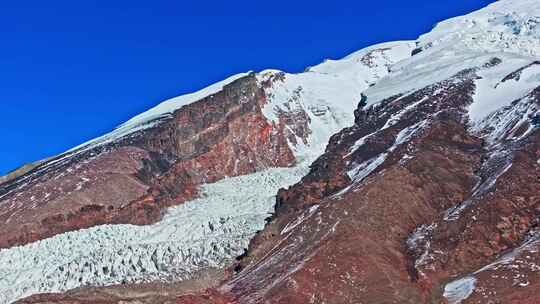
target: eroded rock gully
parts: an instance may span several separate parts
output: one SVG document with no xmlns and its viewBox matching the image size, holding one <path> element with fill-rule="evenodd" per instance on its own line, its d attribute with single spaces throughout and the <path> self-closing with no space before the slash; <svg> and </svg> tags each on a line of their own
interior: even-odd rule
<svg viewBox="0 0 540 304">
<path fill-rule="evenodd" d="M 521 123 L 534 123 L 534 117 L 524 120 L 516 119 L 506 128 L 508 132 L 494 144 L 469 132 L 463 110 L 472 100 L 474 71 L 465 71 L 456 76 L 459 82 L 440 83 L 405 97 L 398 96 L 384 102 L 386 114 L 373 108 L 357 111 L 357 125 L 333 137 L 326 153 L 313 165 L 312 170 L 299 184 L 280 192 L 278 199 L 278 214 L 265 230 L 255 238 L 248 254 L 238 264 L 239 275 L 221 289 L 235 295 L 239 303 L 440 303 L 447 301 L 442 296 L 446 282 L 473 272 L 513 252 L 519 258 L 506 260 L 503 267 L 489 267 L 478 273 L 481 286 L 466 302 L 477 303 L 515 301 L 527 298 L 524 303 L 535 303 L 534 288 L 538 278 L 534 239 L 529 241 L 538 225 L 538 131 L 533 131 L 524 139 L 515 138 L 523 134 Z M 344 172 L 351 164 L 369 172 L 359 180 Z M 404 106 L 419 102 L 414 111 L 401 112 L 399 121 L 388 126 L 389 118 L 403 110 Z M 502 278 L 507 278 L 506 287 L 497 294 Z M 487 272 L 505 272 L 504 276 L 486 276 Z M 526 270 L 517 273 L 518 266 Z M 383 162 L 377 162 L 383 153 Z"/>
</svg>

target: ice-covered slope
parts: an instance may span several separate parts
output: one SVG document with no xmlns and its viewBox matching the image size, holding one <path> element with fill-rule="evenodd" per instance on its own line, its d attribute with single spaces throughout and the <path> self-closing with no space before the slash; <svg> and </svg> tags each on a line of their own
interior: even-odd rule
<svg viewBox="0 0 540 304">
<path fill-rule="evenodd" d="M 466 69 L 476 69 L 496 58 L 503 61 L 504 65 L 480 74 L 477 83 L 477 94 L 470 108 L 470 117 L 477 122 L 494 111 L 523 96 L 538 84 L 538 69 L 536 65 L 525 68 L 540 57 L 540 5 L 539 1 L 515 0 L 500 0 L 485 8 L 467 15 L 450 19 L 440 23 L 430 32 L 420 37 L 413 57 L 395 66 L 391 75 L 366 92 L 369 98 L 368 105 L 374 104 L 394 95 L 410 93 L 435 83 L 445 80 Z M 503 83 L 504 77 L 523 68 L 523 78 Z M 493 62 L 494 66 L 499 62 Z"/>
<path fill-rule="evenodd" d="M 267 100 L 262 112 L 270 124 L 283 127 L 287 133 L 287 140 L 296 157 L 296 166 L 289 168 L 270 168 L 264 171 L 228 179 L 203 186 L 200 198 L 170 209 L 161 222 L 149 226 L 107 225 L 65 233 L 27 245 L 0 250 L 0 303 L 8 303 L 16 299 L 36 293 L 62 291 L 82 286 L 99 286 L 112 284 L 161 280 L 176 281 L 190 278 L 200 270 L 225 267 L 246 248 L 253 234 L 264 227 L 265 220 L 273 211 L 277 190 L 297 182 L 307 172 L 309 164 L 322 153 L 331 135 L 343 128 L 352 125 L 354 120 L 353 111 L 362 97 L 361 93 L 389 73 L 393 64 L 409 57 L 415 44 L 411 42 L 397 42 L 369 47 L 340 60 L 329 60 L 300 74 L 290 74 L 274 70 L 263 71 L 256 76 L 260 86 L 264 88 Z M 60 163 L 92 149 L 119 141 L 139 131 L 157 127 L 173 113 L 194 102 L 218 92 L 226 85 L 247 75 L 239 74 L 199 92 L 169 100 L 123 124 L 111 133 L 72 149 L 49 164 Z"/>
<path fill-rule="evenodd" d="M 307 171 L 304 163 L 302 167 L 292 168 L 277 168 L 249 175 L 227 179 L 203 187 L 202 197 L 179 206 L 170 208 L 163 220 L 153 225 L 145 226 L 121 225 L 105 225 L 60 235 L 24 246 L 0 251 L 0 303 L 9 303 L 16 299 L 38 293 L 62 291 L 83 286 L 97 286 L 126 283 L 161 281 L 179 281 L 190 278 L 201 269 L 226 267 L 234 258 L 242 254 L 252 236 L 264 227 L 265 219 L 273 212 L 274 196 L 278 188 L 288 186 L 298 181 Z"/>
<path fill-rule="evenodd" d="M 271 84 L 266 90 L 270 101 L 263 110 L 266 117 L 275 123 L 279 121 L 279 112 L 305 112 L 308 117 L 310 133 L 308 141 L 300 139 L 293 147 L 299 157 L 319 155 L 323 152 L 329 138 L 343 128 L 352 125 L 354 121 L 354 117 L 351 105 L 356 105 L 361 101 L 363 92 L 390 73 L 394 64 L 410 57 L 415 44 L 412 40 L 379 44 L 356 52 L 340 60 L 327 60 L 323 63 L 313 67 L 308 68 L 306 72 L 298 74 L 290 74 L 272 70 L 263 71 L 258 75 L 262 84 L 270 80 Z"/>
</svg>

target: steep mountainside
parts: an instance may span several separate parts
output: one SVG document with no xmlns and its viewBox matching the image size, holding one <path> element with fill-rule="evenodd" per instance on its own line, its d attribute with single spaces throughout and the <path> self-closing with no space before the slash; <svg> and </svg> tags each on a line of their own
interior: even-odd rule
<svg viewBox="0 0 540 304">
<path fill-rule="evenodd" d="M 0 286 L 6 303 L 32 294 L 84 287 L 64 294 L 37 294 L 21 303 L 118 303 L 127 301 L 151 303 L 540 303 L 540 72 L 540 2 L 529 0 L 502 0 L 472 14 L 444 21 L 414 42 L 396 42 L 368 48 L 337 61 L 329 61 L 294 76 L 273 70 L 239 76 L 206 98 L 204 93 L 169 101 L 123 125 L 113 133 L 40 166 L 3 187 L 0 218 L 15 224 L 2 226 L 7 239 L 0 254 L 1 275 Z M 32 205 L 32 188 L 53 187 L 55 175 L 69 183 L 87 166 L 93 168 L 96 178 L 104 178 L 102 185 L 117 185 L 107 192 L 104 186 L 92 196 L 72 196 L 66 192 Z M 148 291 L 148 285 L 129 285 L 95 289 L 85 287 L 118 284 L 132 282 L 181 281 L 193 283 L 178 288 Z M 47 219 L 55 205 L 75 206 L 64 211 L 73 213 L 59 229 L 53 221 L 35 221 L 36 214 Z M 126 205 L 107 203 L 115 189 L 134 189 L 123 194 Z M 202 272 L 229 267 L 219 280 L 210 283 Z M 65 233 L 75 229 L 104 224 L 155 223 L 147 226 L 109 225 Z M 222 114 L 205 117 L 211 107 Z M 163 206 L 181 205 L 169 209 L 162 218 Z M 39 242 L 29 242 L 55 235 Z"/>
<path fill-rule="evenodd" d="M 361 98 L 361 92 L 388 73 L 390 65 L 410 56 L 414 42 L 399 42 L 370 47 L 338 61 L 328 61 L 300 74 L 289 74 L 274 70 L 237 75 L 196 93 L 171 99 L 125 123 L 111 133 L 52 158 L 0 187 L 0 218 L 5 224 L 0 227 L 0 271 L 0 300 L 7 303 L 21 297 L 41 292 L 63 291 L 82 286 L 98 286 L 125 283 L 187 280 L 207 271 L 225 268 L 247 248 L 250 238 L 264 227 L 265 221 L 273 212 L 277 189 L 296 183 L 307 171 L 308 165 L 322 153 L 331 135 L 354 122 L 353 109 Z"/>
</svg>

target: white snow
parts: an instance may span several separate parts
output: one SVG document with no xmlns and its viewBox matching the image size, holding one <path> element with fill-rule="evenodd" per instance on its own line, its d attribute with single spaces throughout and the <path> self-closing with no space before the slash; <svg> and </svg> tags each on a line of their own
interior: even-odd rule
<svg viewBox="0 0 540 304">
<path fill-rule="evenodd" d="M 511 139 L 517 141 L 527 136 L 535 127 L 530 122 L 530 118 L 538 114 L 540 110 L 537 104 L 530 97 L 526 97 L 511 106 L 507 106 L 494 112 L 483 119 L 473 124 L 471 130 L 476 133 L 485 138 L 485 139 L 489 145 L 494 146 L 501 142 L 504 139 Z M 528 129 L 522 134 L 516 137 L 515 132 L 524 124 L 528 124 Z"/>
<path fill-rule="evenodd" d="M 469 115 L 473 122 L 478 122 L 497 110 L 509 105 L 514 101 L 522 98 L 534 89 L 540 85 L 540 65 L 534 65 L 522 71 L 519 81 L 512 79 L 501 83 L 501 75 L 507 75 L 527 65 L 530 61 L 521 59 L 505 58 L 504 64 L 479 72 L 480 79 L 476 81 L 476 88 L 474 97 L 474 102 L 469 108 Z"/>
<path fill-rule="evenodd" d="M 429 124 L 429 120 L 423 120 L 419 122 L 400 131 L 396 137 L 395 141 L 393 145 L 388 151 L 392 152 L 399 146 L 409 141 L 416 133 L 425 128 Z"/>
<path fill-rule="evenodd" d="M 360 182 L 364 179 L 382 164 L 386 159 L 389 153 L 381 153 L 381 154 L 358 165 L 353 167 L 354 168 L 347 172 L 351 180 L 352 180 L 356 183 Z"/>
<path fill-rule="evenodd" d="M 450 304 L 458 304 L 469 297 L 474 291 L 477 280 L 474 276 L 483 272 L 495 269 L 497 269 L 502 266 L 507 266 L 510 268 L 515 268 L 514 261 L 520 255 L 526 252 L 537 253 L 540 245 L 540 235 L 539 231 L 532 231 L 520 246 L 499 257 L 498 259 L 476 271 L 470 275 L 460 279 L 450 282 L 445 286 L 444 295 Z M 521 283 L 514 282 L 514 285 L 518 285 L 522 287 L 528 286 L 528 282 L 519 282 Z"/>
<path fill-rule="evenodd" d="M 395 114 L 390 117 L 386 123 L 381 129 L 382 130 L 386 129 L 396 124 L 403 116 L 404 115 L 411 112 L 412 111 L 419 105 L 428 99 L 427 95 L 426 97 L 423 98 L 409 105 L 402 110 Z"/>
<path fill-rule="evenodd" d="M 467 277 L 448 283 L 445 287 L 443 296 L 447 299 L 449 304 L 458 304 L 462 303 L 462 301 L 466 299 L 473 293 L 477 279 L 471 276 L 472 277 Z"/>
<path fill-rule="evenodd" d="M 504 165 L 494 169 L 494 172 L 483 181 L 479 183 L 473 188 L 473 192 L 471 196 L 466 200 L 460 204 L 445 211 L 443 219 L 446 221 L 453 221 L 458 220 L 461 213 L 473 204 L 475 200 L 489 191 L 494 187 L 498 179 L 506 173 L 512 166 L 512 159 L 507 159 L 504 164 Z"/>
<path fill-rule="evenodd" d="M 305 211 L 297 218 L 292 222 L 288 223 L 283 229 L 280 234 L 284 235 L 292 231 L 298 226 L 304 222 L 308 219 L 318 210 L 319 206 L 320 205 L 314 205 L 307 210 Z"/>
<path fill-rule="evenodd" d="M 405 128 L 398 133 L 394 141 L 393 145 L 384 152 L 370 159 L 359 164 L 352 164 L 352 169 L 348 170 L 347 174 L 353 182 L 353 185 L 357 185 L 378 168 L 387 158 L 390 153 L 395 151 L 399 146 L 404 144 L 411 140 L 416 133 L 424 128 L 429 124 L 429 120 L 423 120 L 415 124 Z M 340 196 L 351 188 L 347 186 L 347 188 L 339 192 L 336 196 Z"/>
<path fill-rule="evenodd" d="M 298 158 L 303 158 L 307 155 L 319 154 L 323 152 L 330 137 L 345 127 L 351 126 L 354 121 L 353 111 L 360 101 L 362 92 L 388 74 L 393 64 L 410 57 L 415 42 L 403 41 L 376 45 L 354 53 L 340 60 L 328 60 L 321 64 L 310 68 L 305 73 L 295 74 L 285 73 L 285 81 L 278 81 L 270 88 L 266 90 L 270 100 L 263 110 L 264 115 L 271 121 L 277 123 L 278 119 L 276 114 L 280 109 L 286 111 L 290 108 L 294 111 L 304 111 L 308 114 L 310 121 L 310 129 L 314 132 L 310 135 L 308 146 L 301 143 L 293 148 Z M 274 70 L 265 70 L 258 75 L 261 82 L 281 72 Z"/>
<path fill-rule="evenodd" d="M 502 265 L 510 265 L 514 262 L 517 257 L 525 252 L 537 253 L 540 248 L 540 231 L 536 230 L 530 233 L 525 239 L 521 245 L 506 253 L 501 256 L 495 261 L 483 267 L 473 274 L 478 274 L 482 272 L 490 270 L 495 269 Z"/>
<path fill-rule="evenodd" d="M 482 9 L 467 15 L 454 18 L 441 22 L 430 32 L 420 37 L 421 45 L 426 46 L 433 45 L 433 47 L 450 46 L 454 43 L 459 42 L 459 47 L 463 45 L 475 51 L 484 52 L 500 51 L 535 56 L 540 55 L 540 8 L 540 3 L 535 0 L 500 0 Z"/>
<path fill-rule="evenodd" d="M 353 154 L 357 150 L 365 144 L 367 139 L 384 130 L 389 128 L 399 122 L 400 119 L 406 114 L 414 110 L 416 107 L 427 99 L 426 97 L 405 107 L 404 109 L 395 114 L 390 117 L 382 128 L 361 138 L 355 142 L 351 148 L 349 149 L 349 153 L 344 156 L 345 158 Z M 396 143 L 394 145 L 389 151 L 393 151 L 399 145 L 409 140 L 410 136 L 411 136 L 417 131 L 422 128 L 424 128 L 427 121 L 424 121 L 420 123 L 403 130 L 398 135 L 396 139 Z"/>
<path fill-rule="evenodd" d="M 400 94 L 407 94 L 447 79 L 465 69 L 480 67 L 496 56 L 504 62 L 499 66 L 478 71 L 481 77 L 476 83 L 477 87 L 474 104 L 470 108 L 470 115 L 473 120 L 480 120 L 490 113 L 518 98 L 540 84 L 539 68 L 534 66 L 524 71 L 521 80 L 516 82 L 512 80 L 496 86 L 506 75 L 537 60 L 540 55 L 540 6 L 538 1 L 526 0 L 501 0 L 481 10 L 468 15 L 455 18 L 439 23 L 431 32 L 420 37 L 417 44 L 423 48 L 422 52 L 393 66 L 390 75 L 365 92 L 368 97 L 368 105 L 376 104 L 385 99 Z"/>
<path fill-rule="evenodd" d="M 430 239 L 432 231 L 438 226 L 434 223 L 430 225 L 425 224 L 418 227 L 415 230 L 409 237 L 406 242 L 407 245 L 410 250 L 415 250 L 422 249 L 422 255 L 416 259 L 415 264 L 415 268 L 426 264 L 431 257 L 430 255 L 431 243 Z"/>
</svg>

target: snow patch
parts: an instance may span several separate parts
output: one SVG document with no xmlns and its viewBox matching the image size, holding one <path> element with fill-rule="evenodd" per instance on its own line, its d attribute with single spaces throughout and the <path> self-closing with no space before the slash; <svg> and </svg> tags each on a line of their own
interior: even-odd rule
<svg viewBox="0 0 540 304">
<path fill-rule="evenodd" d="M 474 101 L 469 108 L 469 116 L 473 122 L 478 122 L 497 110 L 508 106 L 513 102 L 524 97 L 532 90 L 540 85 L 540 65 L 534 65 L 523 70 L 518 80 L 510 80 L 502 82 L 501 75 L 509 75 L 529 63 L 519 59 L 505 60 L 504 64 L 488 69 L 482 71 L 478 73 L 480 78 L 475 81 L 476 89 L 473 97 Z"/>
<path fill-rule="evenodd" d="M 503 152 L 497 152 L 492 155 L 490 160 L 494 162 L 503 162 L 500 164 L 496 165 L 496 168 L 492 168 L 494 172 L 474 187 L 472 195 L 466 200 L 460 204 L 445 211 L 444 220 L 447 221 L 453 221 L 458 220 L 461 213 L 466 209 L 473 204 L 475 200 L 486 193 L 491 190 L 496 183 L 498 179 L 508 171 L 512 166 L 512 160 L 508 158 L 511 157 Z M 489 165 L 489 159 L 488 161 L 488 167 Z"/>
<path fill-rule="evenodd" d="M 445 287 L 443 296 L 447 299 L 449 304 L 459 304 L 470 296 L 474 291 L 476 282 L 476 278 L 470 276 L 448 283 Z"/>
<path fill-rule="evenodd" d="M 390 75 L 365 92 L 368 99 L 368 105 L 372 105 L 392 96 L 407 94 L 448 79 L 462 71 L 483 67 L 494 58 L 502 59 L 503 64 L 484 69 L 483 78 L 477 81 L 477 96 L 475 104 L 471 108 L 471 116 L 475 119 L 480 119 L 486 115 L 523 94 L 538 81 L 538 68 L 534 67 L 524 71 L 524 78 L 517 82 L 509 81 L 496 87 L 496 82 L 503 80 L 494 78 L 508 68 L 508 74 L 538 59 L 540 55 L 540 6 L 537 0 L 502 0 L 469 15 L 453 18 L 440 23 L 430 32 L 420 37 L 417 42 L 420 53 L 393 66 Z"/>
<path fill-rule="evenodd" d="M 417 268 L 420 266 L 425 265 L 430 257 L 429 253 L 431 248 L 431 242 L 430 240 L 432 231 L 438 226 L 434 224 L 429 225 L 425 224 L 416 228 L 414 232 L 410 235 L 406 242 L 408 249 L 415 252 L 420 250 L 423 252 L 420 256 L 415 262 L 415 267 Z"/>
<path fill-rule="evenodd" d="M 389 153 L 381 153 L 381 154 L 367 161 L 366 161 L 350 170 L 346 173 L 349 175 L 350 179 L 354 181 L 354 183 L 359 183 L 381 165 L 386 159 Z"/>
<path fill-rule="evenodd" d="M 347 171 L 349 178 L 353 181 L 351 185 L 340 191 L 331 197 L 335 198 L 340 196 L 350 190 L 353 185 L 357 185 L 378 168 L 387 159 L 388 155 L 396 150 L 400 146 L 411 140 L 414 135 L 428 125 L 429 121 L 427 120 L 423 120 L 400 131 L 396 136 L 393 145 L 384 152 L 360 164 L 353 165 L 353 168 Z M 357 142 L 353 145 L 356 146 Z"/>
<path fill-rule="evenodd" d="M 298 226 L 308 219 L 318 210 L 319 206 L 320 205 L 314 205 L 309 208 L 309 210 L 308 210 L 303 213 L 294 221 L 287 224 L 283 229 L 280 234 L 283 235 L 288 233 L 295 229 Z"/>
</svg>

